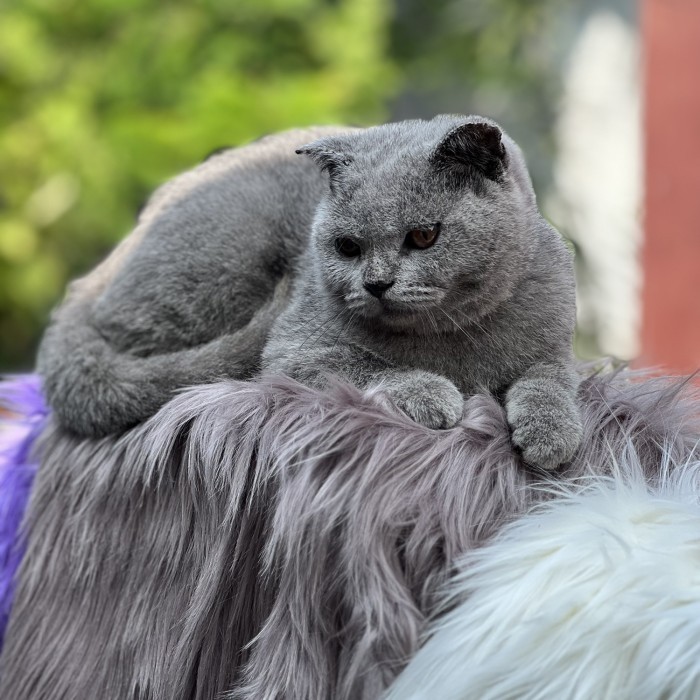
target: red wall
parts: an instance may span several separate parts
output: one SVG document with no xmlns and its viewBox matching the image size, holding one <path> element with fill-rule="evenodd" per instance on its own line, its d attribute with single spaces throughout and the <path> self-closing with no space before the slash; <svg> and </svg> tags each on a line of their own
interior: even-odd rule
<svg viewBox="0 0 700 700">
<path fill-rule="evenodd" d="M 646 164 L 645 169 L 645 224 L 642 353 L 640 364 L 661 366 L 676 372 L 690 372 L 700 368 L 700 0 L 644 0 L 643 11 L 646 104 L 645 111 Z"/>
</svg>

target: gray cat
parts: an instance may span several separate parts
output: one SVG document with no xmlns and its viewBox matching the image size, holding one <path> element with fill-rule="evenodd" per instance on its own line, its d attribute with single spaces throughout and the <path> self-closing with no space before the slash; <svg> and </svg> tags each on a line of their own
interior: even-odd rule
<svg viewBox="0 0 700 700">
<path fill-rule="evenodd" d="M 286 132 L 219 155 L 161 188 L 144 211 L 134 232 L 91 275 L 75 283 L 43 339 L 37 364 L 57 420 L 78 433 L 94 436 L 123 430 L 153 414 L 179 387 L 229 377 L 247 379 L 261 371 L 284 373 L 308 385 L 321 387 L 336 374 L 362 388 L 379 387 L 397 408 L 428 428 L 450 428 L 460 420 L 464 394 L 487 390 L 503 396 L 514 440 L 528 463 L 548 470 L 571 458 L 580 441 L 581 428 L 576 396 L 578 382 L 571 349 L 575 310 L 572 259 L 560 237 L 539 215 L 527 170 L 518 147 L 496 124 L 480 117 L 439 117 L 429 121 L 410 121 L 359 130 L 333 129 Z"/>
</svg>

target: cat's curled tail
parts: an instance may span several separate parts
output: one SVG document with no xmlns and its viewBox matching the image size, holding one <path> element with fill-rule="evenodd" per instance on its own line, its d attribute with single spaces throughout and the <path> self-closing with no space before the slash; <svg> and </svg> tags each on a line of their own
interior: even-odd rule
<svg viewBox="0 0 700 700">
<path fill-rule="evenodd" d="M 273 297 L 260 308 L 246 325 L 235 332 L 218 337 L 208 343 L 167 353 L 141 356 L 115 351 L 94 325 L 85 322 L 91 311 L 91 299 L 75 299 L 58 310 L 45 334 L 38 356 L 37 367 L 43 379 L 43 390 L 58 422 L 78 435 L 95 438 L 122 432 L 155 414 L 178 390 L 188 386 L 216 381 L 225 378 L 248 379 L 258 370 L 262 351 L 272 324 L 287 303 L 289 292 L 289 280 L 284 276 L 277 286 Z"/>
</svg>

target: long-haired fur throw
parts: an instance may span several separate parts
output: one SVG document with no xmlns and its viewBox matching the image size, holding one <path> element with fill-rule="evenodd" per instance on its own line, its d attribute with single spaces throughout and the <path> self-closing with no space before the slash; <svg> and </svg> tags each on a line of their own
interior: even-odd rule
<svg viewBox="0 0 700 700">
<path fill-rule="evenodd" d="M 194 388 L 175 398 L 148 422 L 117 439 L 79 440 L 49 425 L 35 447 L 41 462 L 25 520 L 28 538 L 0 666 L 0 698 L 54 700 L 82 698 L 207 699 L 227 696 L 248 700 L 366 700 L 379 698 L 414 656 L 445 605 L 444 591 L 458 564 L 460 592 L 484 597 L 485 577 L 469 579 L 470 559 L 477 546 L 511 547 L 518 536 L 534 547 L 533 567 L 545 557 L 530 529 L 506 524 L 539 516 L 546 525 L 548 510 L 516 519 L 557 494 L 542 485 L 545 476 L 528 470 L 511 447 L 503 409 L 493 397 L 478 395 L 468 400 L 461 425 L 447 432 L 424 429 L 386 407 L 384 397 L 339 384 L 322 393 L 281 378 L 268 378 L 255 383 L 228 382 Z M 661 473 L 690 462 L 700 434 L 700 402 L 680 383 L 622 373 L 590 376 L 581 387 L 585 436 L 577 458 L 554 477 L 556 484 L 631 471 L 641 483 L 655 485 Z M 527 589 L 542 616 L 561 617 L 561 606 L 586 596 L 585 582 L 574 579 L 570 595 Z M 571 527 L 570 562 L 578 551 L 595 569 L 597 552 L 582 546 L 593 524 Z M 623 672 L 632 652 L 629 647 L 608 659 L 602 683 Z M 529 653 L 514 657 L 509 673 L 526 673 L 538 651 L 531 642 Z M 511 602 L 505 601 L 487 643 L 503 652 L 496 639 Z M 661 614 L 668 609 L 654 598 L 664 586 L 648 586 L 643 593 Z M 526 586 L 527 559 L 522 554 L 512 565 Z M 571 666 L 554 657 L 549 668 L 572 675 Z M 477 616 L 494 601 L 491 597 L 464 614 Z M 634 633 L 659 635 L 645 620 Z M 690 549 L 677 545 L 668 556 L 681 559 Z M 542 654 L 551 654 L 556 642 L 543 639 Z M 580 633 L 589 634 L 595 623 L 589 618 Z M 563 554 L 550 565 L 564 570 Z M 584 684 L 587 667 L 576 671 Z M 505 593 L 512 578 L 498 584 Z M 425 697 L 448 697 L 432 690 Z"/>
</svg>

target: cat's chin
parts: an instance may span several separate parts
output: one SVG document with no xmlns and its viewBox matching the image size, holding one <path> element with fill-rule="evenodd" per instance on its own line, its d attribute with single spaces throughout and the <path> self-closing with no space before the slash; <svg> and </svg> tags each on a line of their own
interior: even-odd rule
<svg viewBox="0 0 700 700">
<path fill-rule="evenodd" d="M 422 334 L 425 330 L 434 329 L 434 324 L 431 325 L 422 309 L 418 309 L 414 306 L 410 307 L 396 304 L 384 304 L 366 310 L 360 317 L 364 323 L 371 328 L 381 329 L 393 331 L 412 331 Z"/>
</svg>

